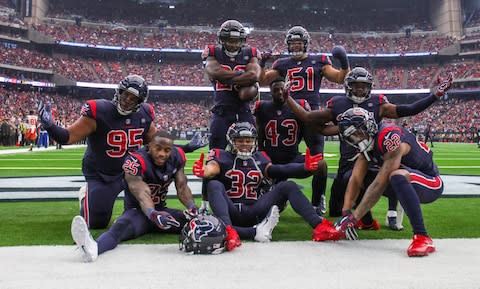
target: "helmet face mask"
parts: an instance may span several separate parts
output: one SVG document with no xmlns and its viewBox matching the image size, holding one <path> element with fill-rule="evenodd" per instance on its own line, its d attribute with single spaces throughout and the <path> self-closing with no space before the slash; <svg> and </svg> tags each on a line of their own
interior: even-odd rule
<svg viewBox="0 0 480 289">
<path fill-rule="evenodd" d="M 179 239 L 179 249 L 189 254 L 219 254 L 225 251 L 226 228 L 224 223 L 216 217 L 211 215 L 203 215 L 201 214 L 186 223 L 181 232 Z"/>
<path fill-rule="evenodd" d="M 236 154 L 238 158 L 243 159 L 249 159 L 256 150 L 257 148 L 257 132 L 254 126 L 247 122 L 238 122 L 240 123 L 235 123 L 230 126 L 227 132 L 227 139 L 229 148 L 231 152 Z"/>
<path fill-rule="evenodd" d="M 142 104 L 147 101 L 148 97 L 148 86 L 145 80 L 141 76 L 137 75 L 129 75 L 120 82 L 118 87 L 114 95 L 114 101 L 117 106 L 117 111 L 122 115 L 128 115 L 139 110 Z"/>
<path fill-rule="evenodd" d="M 359 104 L 370 98 L 371 94 L 371 91 L 373 83 L 373 76 L 365 69 L 361 67 L 357 67 L 350 71 L 345 78 L 344 87 L 345 87 L 346 97 L 353 101 L 354 103 Z"/>
<path fill-rule="evenodd" d="M 307 30 L 301 26 L 294 26 L 288 30 L 285 40 L 285 44 L 287 45 L 288 52 L 294 57 L 301 57 L 307 52 L 310 41 L 310 36 Z M 302 46 L 303 43 L 303 48 Z"/>
<path fill-rule="evenodd" d="M 227 20 L 221 25 L 219 30 L 217 33 L 219 43 L 221 44 L 224 52 L 230 57 L 236 57 L 246 42 L 246 38 L 247 34 L 245 29 L 241 23 L 235 20 Z"/>
<path fill-rule="evenodd" d="M 375 121 L 365 109 L 356 107 L 346 111 L 342 114 L 338 123 L 340 139 L 357 149 L 359 153 L 366 153 L 373 149 L 374 140 L 378 130 L 378 126 Z"/>
</svg>

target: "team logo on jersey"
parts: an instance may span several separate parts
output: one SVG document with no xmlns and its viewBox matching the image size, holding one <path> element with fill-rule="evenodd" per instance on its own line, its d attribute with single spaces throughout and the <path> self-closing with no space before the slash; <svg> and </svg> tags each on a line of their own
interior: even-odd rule
<svg viewBox="0 0 480 289">
<path fill-rule="evenodd" d="M 140 166 L 140 164 L 135 160 L 127 159 L 123 165 L 122 167 L 125 173 L 128 174 L 136 176 L 138 173 L 138 169 Z"/>
</svg>

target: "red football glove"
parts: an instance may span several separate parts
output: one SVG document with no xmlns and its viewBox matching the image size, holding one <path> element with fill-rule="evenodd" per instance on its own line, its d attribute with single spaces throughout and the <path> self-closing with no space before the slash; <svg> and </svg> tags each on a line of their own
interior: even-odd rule
<svg viewBox="0 0 480 289">
<path fill-rule="evenodd" d="M 434 94 L 439 98 L 445 94 L 450 88 L 453 82 L 453 74 L 450 73 L 446 79 L 442 79 L 439 75 L 437 78 L 437 86 L 434 91 Z"/>
<path fill-rule="evenodd" d="M 319 162 L 323 160 L 323 153 L 320 153 L 312 156 L 310 153 L 310 150 L 307 146 L 304 164 L 305 169 L 308 171 L 314 171 L 318 170 L 319 164 Z"/>
<path fill-rule="evenodd" d="M 198 177 L 203 178 L 204 176 L 205 170 L 204 172 L 204 167 L 203 163 L 204 159 L 204 153 L 201 153 L 200 158 L 199 160 L 195 161 L 193 166 L 192 169 L 193 174 Z"/>
</svg>

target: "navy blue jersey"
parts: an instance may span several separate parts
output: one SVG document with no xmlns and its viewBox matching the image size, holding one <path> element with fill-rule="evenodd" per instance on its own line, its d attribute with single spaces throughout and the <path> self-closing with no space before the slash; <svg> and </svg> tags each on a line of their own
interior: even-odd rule
<svg viewBox="0 0 480 289">
<path fill-rule="evenodd" d="M 373 95 L 362 103 L 357 104 L 352 101 L 344 95 L 335 96 L 331 98 L 327 101 L 326 108 L 330 110 L 334 118 L 333 122 L 336 126 L 338 120 L 343 113 L 347 110 L 354 107 L 360 107 L 368 111 L 375 120 L 377 124 L 383 119 L 380 115 L 380 106 L 384 104 L 389 102 L 386 96 L 381 94 L 379 95 Z M 346 142 L 342 141 L 340 143 L 340 151 L 341 157 L 339 167 L 346 166 L 347 160 L 355 156 L 357 152 L 354 147 L 350 146 Z M 353 166 L 353 162 L 349 162 L 350 170 Z M 348 170 L 347 168 L 344 169 Z"/>
<path fill-rule="evenodd" d="M 151 197 L 156 209 L 158 210 L 164 208 L 166 205 L 167 194 L 169 185 L 174 181 L 175 174 L 185 166 L 186 160 L 185 154 L 181 148 L 173 146 L 172 149 L 171 154 L 163 166 L 159 166 L 155 165 L 146 148 L 143 148 L 135 152 L 130 152 L 124 162 L 122 167 L 125 174 L 129 174 L 135 176 L 141 176 L 144 182 L 147 183 L 151 191 Z M 140 208 L 140 205 L 134 195 L 132 194 L 127 186 L 125 190 L 125 208 Z"/>
<path fill-rule="evenodd" d="M 102 100 L 88 100 L 81 109 L 81 115 L 87 117 L 94 119 L 96 122 L 96 130 L 87 137 L 87 149 L 84 155 L 82 167 L 84 175 L 87 177 L 101 176 L 105 181 L 108 181 L 122 176 L 122 164 L 128 152 L 139 149 L 143 146 L 145 137 L 153 120 L 155 119 L 154 109 L 151 105 L 143 103 L 139 111 L 126 116 L 120 115 L 117 110 L 116 104 L 110 100 L 100 99 Z"/>
<path fill-rule="evenodd" d="M 258 100 L 255 105 L 254 114 L 256 118 L 259 131 L 262 131 L 265 138 L 262 149 L 266 152 L 271 159 L 273 163 L 277 164 L 288 163 L 299 154 L 298 147 L 302 137 L 302 126 L 301 122 L 289 108 L 287 104 L 280 106 L 276 105 L 273 101 L 262 101 Z M 302 99 L 297 101 L 301 106 L 307 110 L 310 110 L 309 103 Z"/>
<path fill-rule="evenodd" d="M 255 47 L 244 47 L 235 58 L 231 58 L 224 53 L 221 46 L 208 45 L 201 56 L 205 59 L 208 57 L 214 57 L 225 70 L 245 71 L 246 67 L 254 57 L 259 58 L 259 55 Z M 231 84 L 224 84 L 217 80 L 212 80 L 212 84 L 214 88 L 214 106 L 226 106 L 233 107 L 237 109 L 242 108 L 248 109 L 248 102 L 242 102 L 238 96 L 238 93 Z"/>
<path fill-rule="evenodd" d="M 291 83 L 290 90 L 290 95 L 295 99 L 304 99 L 308 101 L 312 107 L 316 109 L 320 104 L 320 96 L 319 91 L 323 75 L 322 69 L 324 65 L 331 65 L 331 60 L 327 55 L 324 54 L 320 55 L 308 55 L 304 60 L 295 60 L 290 57 L 278 59 L 273 64 L 272 69 L 277 70 L 281 77 L 288 77 Z"/>
<path fill-rule="evenodd" d="M 379 130 L 374 143 L 374 149 L 371 151 L 372 161 L 380 166 L 383 164 L 383 155 L 391 151 L 393 151 L 399 148 L 401 143 L 406 143 L 410 145 L 410 151 L 402 157 L 401 165 L 414 169 L 431 176 L 435 176 L 439 175 L 438 169 L 433 160 L 433 153 L 425 143 L 419 142 L 413 134 L 404 128 L 394 125 L 381 123 Z"/>
<path fill-rule="evenodd" d="M 234 203 L 253 204 L 261 195 L 260 186 L 265 175 L 265 170 L 267 166 L 271 161 L 267 154 L 265 152 L 257 151 L 247 161 L 236 157 L 236 154 L 220 149 L 212 149 L 209 153 L 207 162 L 213 160 L 215 160 L 219 165 L 221 170 L 216 179 L 224 184 L 227 195 Z"/>
</svg>

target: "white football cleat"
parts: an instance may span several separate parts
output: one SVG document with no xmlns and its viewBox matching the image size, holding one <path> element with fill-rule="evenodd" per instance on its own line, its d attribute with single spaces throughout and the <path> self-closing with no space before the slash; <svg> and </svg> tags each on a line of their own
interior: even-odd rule
<svg viewBox="0 0 480 289">
<path fill-rule="evenodd" d="M 71 234 L 73 239 L 77 245 L 80 250 L 82 250 L 83 256 L 83 262 L 93 262 L 97 259 L 98 255 L 98 247 L 97 243 L 93 238 L 90 233 L 87 225 L 83 217 L 79 216 L 75 216 L 72 221 L 71 228 Z"/>
<path fill-rule="evenodd" d="M 274 205 L 275 206 L 272 206 L 266 217 L 256 226 L 256 234 L 254 238 L 255 241 L 260 242 L 270 242 L 272 238 L 272 232 L 276 225 L 278 224 L 280 215 L 278 206 Z"/>
<path fill-rule="evenodd" d="M 392 230 L 398 231 L 403 230 L 403 220 L 404 212 L 403 207 L 399 204 L 397 204 L 397 209 L 396 211 L 390 210 L 387 211 L 387 213 L 385 221 L 385 225 L 389 227 Z"/>
</svg>

